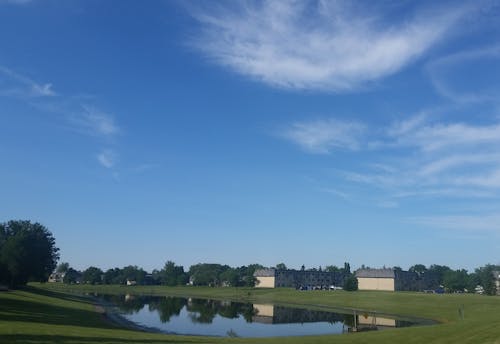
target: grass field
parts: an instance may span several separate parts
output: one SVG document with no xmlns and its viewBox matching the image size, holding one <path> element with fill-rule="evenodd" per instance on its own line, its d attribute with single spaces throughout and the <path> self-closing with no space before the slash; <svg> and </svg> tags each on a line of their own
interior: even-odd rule
<svg viewBox="0 0 500 344">
<path fill-rule="evenodd" d="M 48 284 L 35 284 L 21 291 L 0 292 L 0 343 L 66 343 L 105 344 L 126 343 L 130 344 L 149 343 L 350 343 L 487 343 L 500 344 L 500 297 L 461 294 L 437 295 L 416 293 L 317 291 L 302 292 L 288 289 L 210 288 L 188 287 L 169 288 L 165 287 L 83 286 L 69 287 L 64 285 Z M 269 303 L 290 304 L 310 308 L 332 309 L 351 308 L 374 311 L 397 315 L 432 319 L 440 321 L 439 325 L 403 328 L 389 330 L 342 335 L 257 339 L 222 338 L 185 336 L 177 336 L 147 333 L 120 328 L 109 321 L 99 312 L 89 299 L 73 295 L 86 291 L 121 294 L 126 293 L 200 297 Z M 463 306 L 465 311 L 463 321 L 459 315 L 458 309 Z"/>
</svg>

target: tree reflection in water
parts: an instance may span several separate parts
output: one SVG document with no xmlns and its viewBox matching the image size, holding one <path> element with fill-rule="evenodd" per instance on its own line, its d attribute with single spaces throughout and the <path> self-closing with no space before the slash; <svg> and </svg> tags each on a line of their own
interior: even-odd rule
<svg viewBox="0 0 500 344">
<path fill-rule="evenodd" d="M 211 324 L 217 315 L 230 319 L 235 319 L 241 316 L 248 322 L 252 322 L 252 318 L 256 313 L 251 303 L 243 303 L 202 299 L 190 299 L 175 297 L 160 297 L 150 296 L 128 295 L 105 295 L 101 297 L 106 301 L 112 303 L 117 306 L 119 310 L 125 314 L 130 314 L 137 313 L 147 305 L 150 312 L 156 311 L 162 323 L 168 323 L 172 316 L 179 316 L 185 306 L 190 318 L 193 323 Z"/>
</svg>

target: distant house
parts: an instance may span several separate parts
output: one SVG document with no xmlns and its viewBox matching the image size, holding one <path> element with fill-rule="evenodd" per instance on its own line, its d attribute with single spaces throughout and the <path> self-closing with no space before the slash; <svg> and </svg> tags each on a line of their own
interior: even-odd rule
<svg viewBox="0 0 500 344">
<path fill-rule="evenodd" d="M 358 281 L 358 290 L 370 290 L 393 291 L 415 291 L 421 289 L 421 283 L 419 283 L 419 278 L 418 274 L 412 272 L 397 270 L 399 269 L 360 269 L 356 271 L 355 275 Z"/>
<path fill-rule="evenodd" d="M 60 273 L 54 272 L 49 276 L 48 281 L 50 283 L 62 283 L 64 279 L 65 273 Z"/>
<path fill-rule="evenodd" d="M 291 270 L 269 269 L 257 269 L 254 274 L 256 281 L 256 287 L 261 288 L 273 288 L 277 287 L 300 288 L 304 288 L 308 289 L 319 288 L 328 289 L 332 286 L 343 286 L 345 277 L 345 274 L 340 272 L 330 272 L 310 270 Z"/>
<path fill-rule="evenodd" d="M 494 278 L 496 287 L 496 294 L 499 295 L 500 295 L 500 271 L 493 271 Z"/>
<path fill-rule="evenodd" d="M 126 285 L 128 286 L 132 286 L 137 285 L 137 281 L 133 280 L 131 280 L 127 279 L 126 281 Z"/>
</svg>

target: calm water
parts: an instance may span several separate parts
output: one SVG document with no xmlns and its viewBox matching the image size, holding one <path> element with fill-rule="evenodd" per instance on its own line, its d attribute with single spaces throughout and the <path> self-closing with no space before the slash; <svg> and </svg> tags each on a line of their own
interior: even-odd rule
<svg viewBox="0 0 500 344">
<path fill-rule="evenodd" d="M 190 298 L 120 295 L 109 296 L 100 296 L 115 306 L 123 317 L 138 325 L 159 330 L 162 332 L 191 335 L 218 336 L 258 337 L 293 336 L 332 334 L 410 326 L 415 323 L 397 320 L 366 313 L 336 313 L 321 311 L 316 311 L 265 304 L 255 304 Z"/>
</svg>

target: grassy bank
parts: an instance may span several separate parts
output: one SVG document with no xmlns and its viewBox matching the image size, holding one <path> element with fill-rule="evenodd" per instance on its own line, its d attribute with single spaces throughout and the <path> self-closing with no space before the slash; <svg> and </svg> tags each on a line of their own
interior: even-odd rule
<svg viewBox="0 0 500 344">
<path fill-rule="evenodd" d="M 7 343 L 131 343 L 269 343 L 282 343 L 284 338 L 264 339 L 246 339 L 174 336 L 146 333 L 118 328 L 105 318 L 88 299 L 76 296 L 71 293 L 93 292 L 121 294 L 125 293 L 201 297 L 267 303 L 294 304 L 302 307 L 327 309 L 351 308 L 376 311 L 388 314 L 434 319 L 443 323 L 436 325 L 395 329 L 386 331 L 343 335 L 287 338 L 286 343 L 488 343 L 500 344 L 500 297 L 458 294 L 448 295 L 432 295 L 415 293 L 365 292 L 341 292 L 317 291 L 303 292 L 286 289 L 208 288 L 179 287 L 175 288 L 158 287 L 90 286 L 70 286 L 49 284 L 31 286 L 27 291 L 0 292 L 0 343 Z M 461 319 L 457 309 L 463 305 L 465 312 L 465 319 Z"/>
</svg>

